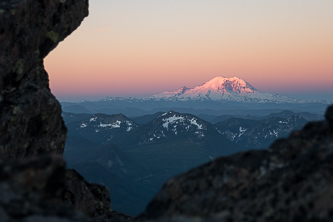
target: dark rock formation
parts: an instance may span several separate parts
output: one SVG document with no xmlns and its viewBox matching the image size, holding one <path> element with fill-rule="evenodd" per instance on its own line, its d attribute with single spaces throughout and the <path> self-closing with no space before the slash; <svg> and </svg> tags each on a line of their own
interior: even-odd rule
<svg viewBox="0 0 333 222">
<path fill-rule="evenodd" d="M 56 222 L 87 221 L 82 213 L 75 211 L 71 205 L 67 205 L 63 203 L 62 198 L 65 188 L 65 162 L 60 156 L 43 156 L 41 157 L 16 161 L 11 163 L 4 164 L 0 164 L 0 222 L 29 221 L 40 222 L 51 221 Z"/>
<path fill-rule="evenodd" d="M 302 130 L 294 132 L 286 139 L 277 140 L 268 150 L 262 150 L 243 152 L 227 157 L 220 158 L 169 180 L 148 206 L 146 210 L 137 220 L 142 221 L 251 221 L 286 221 L 333 221 L 333 121 L 333 105 L 326 112 L 326 121 L 309 123 Z"/>
<path fill-rule="evenodd" d="M 123 222 L 127 221 L 128 222 L 132 221 L 132 217 L 121 212 L 113 211 L 111 207 L 110 192 L 107 187 L 94 183 L 87 183 L 84 179 L 79 173 L 72 169 L 66 171 L 66 187 L 65 191 L 63 195 L 64 202 L 68 203 L 73 206 L 78 210 L 83 213 L 90 218 L 95 222 Z"/>
<path fill-rule="evenodd" d="M 0 2 L 0 161 L 7 161 L 36 155 L 44 153 L 51 153 L 62 154 L 66 137 L 66 128 L 61 117 L 61 108 L 59 103 L 51 93 L 49 87 L 48 75 L 44 69 L 43 58 L 73 31 L 79 26 L 84 17 L 88 16 L 88 0 L 6 0 Z"/>
<path fill-rule="evenodd" d="M 98 222 L 106 222 L 110 221 L 115 222 L 130 221 L 132 218 L 124 214 L 112 211 L 111 207 L 109 190 L 105 187 L 101 185 L 86 182 L 75 170 L 65 170 L 65 162 L 62 157 L 55 155 L 47 155 L 45 156 L 35 157 L 4 164 L 0 164 L 0 222 L 22 221 L 41 222 L 48 221 L 57 222 L 88 221 L 87 216 L 91 221 Z"/>
<path fill-rule="evenodd" d="M 6 0 L 0 2 L 0 218 L 0 222 L 25 221 L 43 222 L 48 221 L 57 222 L 86 221 L 88 216 L 94 221 L 128 221 L 131 217 L 111 210 L 110 194 L 107 188 L 101 185 L 88 183 L 75 170 L 65 170 L 65 163 L 61 156 L 55 154 L 62 154 L 66 137 L 67 130 L 63 122 L 60 104 L 50 92 L 48 76 L 43 65 L 43 58 L 80 25 L 82 21 L 88 14 L 88 0 Z"/>
<path fill-rule="evenodd" d="M 107 187 L 98 184 L 86 182 L 82 176 L 77 172 L 72 169 L 70 170 L 66 170 L 65 178 L 66 180 L 66 187 L 63 193 L 63 198 L 64 202 L 74 206 L 76 210 L 82 212 L 94 222 L 115 222 L 132 221 L 132 217 L 120 212 L 114 211 L 111 208 L 110 192 Z"/>
<path fill-rule="evenodd" d="M 98 184 L 88 183 L 84 179 L 79 173 L 72 169 L 73 170 L 67 170 L 66 175 L 66 180 L 67 186 L 66 190 L 64 194 L 64 200 L 69 203 L 75 206 L 75 208 L 83 212 L 90 217 L 107 217 L 112 218 L 111 213 L 112 211 L 111 207 L 110 194 L 109 190 L 104 186 Z"/>
</svg>

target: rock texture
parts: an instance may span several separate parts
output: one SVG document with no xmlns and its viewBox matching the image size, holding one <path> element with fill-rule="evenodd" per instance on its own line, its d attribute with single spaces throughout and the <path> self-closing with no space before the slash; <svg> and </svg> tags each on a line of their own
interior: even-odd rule
<svg viewBox="0 0 333 222">
<path fill-rule="evenodd" d="M 49 87 L 48 75 L 43 66 L 43 58 L 81 24 L 82 20 L 88 15 L 88 0 L 5 0 L 0 2 L 0 222 L 18 221 L 35 222 L 50 221 L 55 222 L 88 221 L 87 216 L 93 221 L 128 221 L 131 217 L 111 210 L 110 194 L 107 188 L 101 185 L 86 182 L 75 170 L 65 170 L 65 163 L 62 156 L 67 130 L 61 116 L 61 107 L 59 103 L 51 93 Z"/>
<path fill-rule="evenodd" d="M 129 221 L 133 218 L 122 213 L 112 211 L 111 206 L 109 190 L 104 186 L 84 181 L 83 177 L 74 170 L 66 170 L 64 159 L 57 155 L 42 156 L 14 161 L 10 163 L 0 164 L 0 222 L 21 222 L 25 221 L 42 222 L 46 221 L 59 222 L 70 222 L 74 221 L 115 222 Z"/>
<path fill-rule="evenodd" d="M 84 17 L 88 16 L 88 0 L 6 0 L 0 2 L 0 161 L 7 161 L 47 153 L 62 154 L 66 137 L 66 128 L 61 117 L 61 108 L 59 103 L 50 92 L 48 75 L 43 66 L 43 58 L 73 31 L 79 26 Z"/>
<path fill-rule="evenodd" d="M 148 206 L 145 212 L 137 218 L 137 221 L 240 221 L 272 222 L 277 221 L 333 221 L 333 105 L 327 109 L 325 121 L 308 123 L 302 130 L 293 132 L 287 139 L 278 140 L 267 150 L 250 151 L 236 154 L 232 156 L 219 158 L 211 162 L 169 180 Z"/>
<path fill-rule="evenodd" d="M 42 157 L 15 161 L 11 163 L 4 164 L 0 164 L 0 221 L 3 222 L 29 221 L 40 222 L 48 221 L 57 222 L 87 221 L 86 217 L 81 213 L 75 210 L 71 205 L 67 205 L 63 203 L 62 198 L 65 188 L 65 162 L 60 156 L 43 156 Z"/>
<path fill-rule="evenodd" d="M 112 213 L 110 197 L 110 192 L 107 187 L 98 184 L 90 183 L 86 182 L 82 176 L 77 172 L 72 169 L 66 171 L 66 189 L 64 194 L 64 198 L 65 202 L 69 203 L 82 212 L 83 212 L 89 217 L 96 217 L 96 220 L 106 219 L 112 217 L 111 213 Z"/>
<path fill-rule="evenodd" d="M 132 217 L 120 212 L 113 211 L 111 207 L 110 192 L 107 187 L 98 184 L 86 182 L 82 176 L 79 173 L 72 169 L 67 170 L 64 176 L 65 180 L 65 188 L 62 197 L 65 203 L 75 207 L 75 209 L 83 213 L 94 222 L 117 222 L 132 221 Z"/>
</svg>

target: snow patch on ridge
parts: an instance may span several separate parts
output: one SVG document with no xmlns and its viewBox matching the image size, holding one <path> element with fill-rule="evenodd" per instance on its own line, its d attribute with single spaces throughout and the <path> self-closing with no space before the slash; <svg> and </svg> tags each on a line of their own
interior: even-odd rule
<svg viewBox="0 0 333 222">
<path fill-rule="evenodd" d="M 164 128 L 166 128 L 168 131 L 169 125 L 170 125 L 176 124 L 173 126 L 174 128 L 173 130 L 175 131 L 177 124 L 183 123 L 181 124 L 184 125 L 186 130 L 189 130 L 190 126 L 191 125 L 192 125 L 196 126 L 197 130 L 203 130 L 203 125 L 198 123 L 196 118 L 186 119 L 186 118 L 182 116 L 178 116 L 175 114 L 173 116 L 166 118 L 164 118 L 161 120 L 165 123 L 162 124 Z M 167 114 L 162 114 L 162 116 L 165 116 Z M 186 125 L 187 122 L 190 125 Z"/>
<path fill-rule="evenodd" d="M 121 121 L 117 120 L 116 122 L 107 124 L 102 124 L 104 123 L 100 122 L 99 127 L 111 127 L 112 129 L 115 128 L 120 128 Z"/>
<path fill-rule="evenodd" d="M 198 124 L 197 121 L 197 119 L 193 118 L 190 120 L 190 122 L 192 125 L 196 125 L 197 127 L 197 129 L 203 129 L 202 124 Z"/>
<path fill-rule="evenodd" d="M 178 120 L 183 121 L 184 119 L 184 117 L 177 117 L 175 114 L 174 116 L 164 119 L 161 120 L 165 122 L 164 124 L 163 122 L 163 127 L 167 129 L 168 129 L 170 123 L 171 124 L 172 124 L 178 121 Z"/>
<path fill-rule="evenodd" d="M 92 119 L 91 117 L 89 121 L 92 122 L 94 121 L 95 123 L 97 119 L 97 117 L 92 117 Z"/>
<path fill-rule="evenodd" d="M 239 133 L 238 137 L 240 137 L 248 130 L 246 128 L 240 127 L 239 128 Z"/>
</svg>

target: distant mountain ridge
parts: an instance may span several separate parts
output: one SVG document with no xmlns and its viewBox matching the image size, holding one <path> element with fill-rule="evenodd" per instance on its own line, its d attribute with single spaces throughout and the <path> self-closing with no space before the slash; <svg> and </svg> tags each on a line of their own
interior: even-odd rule
<svg viewBox="0 0 333 222">
<path fill-rule="evenodd" d="M 196 93 L 204 93 L 208 91 L 216 92 L 219 93 L 223 94 L 228 93 L 236 93 L 240 94 L 243 93 L 247 94 L 254 93 L 254 91 L 257 91 L 254 87 L 242 79 L 241 79 L 237 77 L 228 78 L 222 77 L 215 77 L 209 81 L 199 86 L 197 86 L 193 88 L 188 88 L 185 86 L 181 87 L 179 90 L 172 92 L 166 92 L 159 94 L 155 95 L 155 97 L 159 96 L 159 95 L 163 96 L 167 96 L 168 94 L 173 95 L 191 94 Z"/>
<path fill-rule="evenodd" d="M 112 141 L 120 146 L 129 143 L 128 147 L 140 146 L 145 145 L 168 142 L 173 141 L 184 141 L 191 143 L 202 144 L 206 144 L 214 141 L 214 146 L 217 150 L 221 149 L 219 152 L 220 156 L 223 152 L 223 148 L 218 144 L 222 144 L 222 139 L 226 146 L 232 147 L 231 143 L 227 141 L 227 136 L 222 135 L 214 125 L 199 118 L 194 115 L 180 113 L 172 111 L 168 111 L 170 112 L 163 113 L 148 123 L 144 125 L 136 130 L 126 135 L 125 138 L 119 141 Z M 131 137 L 130 142 L 128 137 Z"/>
<path fill-rule="evenodd" d="M 76 103 L 72 102 L 61 102 L 63 111 L 67 112 L 82 113 L 100 113 L 113 114 L 122 113 L 125 115 L 133 117 L 151 114 L 161 111 L 166 112 L 170 110 L 185 113 L 189 113 L 197 115 L 202 114 L 207 114 L 222 115 L 224 110 L 246 110 L 273 109 L 286 110 L 321 113 L 325 109 L 327 105 L 333 103 L 333 101 L 308 101 L 300 100 L 276 94 L 265 93 L 260 91 L 244 80 L 237 77 L 228 78 L 222 77 L 216 77 L 201 85 L 191 88 L 184 86 L 175 91 L 169 92 L 165 92 L 151 96 L 142 98 L 136 97 L 107 97 L 98 101 L 88 101 L 84 100 Z"/>
<path fill-rule="evenodd" d="M 170 92 L 164 92 L 153 96 L 154 99 L 161 100 L 167 100 L 184 101 L 193 100 L 206 101 L 204 100 L 213 101 L 229 101 L 249 103 L 304 103 L 304 101 L 291 98 L 275 94 L 265 93 L 260 91 L 255 88 L 250 84 L 244 80 L 237 77 L 228 78 L 222 77 L 215 77 L 209 81 L 199 86 L 192 88 L 188 88 L 185 86 L 176 91 Z"/>
<path fill-rule="evenodd" d="M 156 114 L 135 118 L 142 121 L 141 125 L 122 114 L 85 114 L 63 113 L 68 132 L 64 153 L 68 166 L 72 167 L 82 174 L 88 181 L 102 183 L 112 189 L 111 196 L 115 209 L 127 212 L 134 215 L 139 213 L 158 190 L 167 178 L 188 170 L 193 167 L 211 160 L 218 156 L 231 154 L 253 148 L 260 149 L 268 147 L 275 139 L 288 136 L 291 131 L 301 128 L 308 121 L 299 114 L 286 110 L 279 113 L 272 113 L 264 117 L 256 117 L 259 119 L 245 119 L 231 115 L 223 117 L 224 121 L 219 121 L 214 124 L 191 114 L 172 111 L 154 113 Z M 311 113 L 305 113 L 307 117 L 311 117 Z"/>
<path fill-rule="evenodd" d="M 89 116 L 80 114 L 80 116 L 68 113 L 63 113 L 64 118 L 68 123 L 66 124 L 69 129 L 73 129 L 68 132 L 68 136 L 79 136 L 85 138 L 91 138 L 91 141 L 103 145 L 107 143 L 114 137 L 116 137 L 123 133 L 128 132 L 138 127 L 136 123 L 124 115 L 122 114 L 116 114 L 110 115 L 104 114 L 98 113 L 100 114 L 94 114 Z M 69 119 L 75 119 L 75 121 L 68 122 Z"/>
</svg>

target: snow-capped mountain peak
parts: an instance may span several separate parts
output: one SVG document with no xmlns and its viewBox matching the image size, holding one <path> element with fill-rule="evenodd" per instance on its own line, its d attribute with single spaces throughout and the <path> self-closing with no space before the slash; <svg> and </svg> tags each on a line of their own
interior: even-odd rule
<svg viewBox="0 0 333 222">
<path fill-rule="evenodd" d="M 239 94 L 243 93 L 246 94 L 255 93 L 253 92 L 257 90 L 255 88 L 245 81 L 244 80 L 237 77 L 228 78 L 222 77 L 216 77 L 211 80 L 207 82 L 200 86 L 194 88 L 193 91 L 197 91 L 197 92 L 201 91 L 204 92 L 210 90 L 211 92 L 230 93 L 235 93 Z"/>
<path fill-rule="evenodd" d="M 212 131 L 218 132 L 214 127 L 210 127 L 209 123 L 191 114 L 184 114 L 173 111 L 168 112 L 164 113 L 157 117 L 152 121 L 146 125 L 145 130 L 141 130 L 146 134 L 141 136 L 142 143 L 148 143 L 155 142 L 160 140 L 167 139 L 188 138 L 188 140 L 193 140 L 200 141 L 205 138 L 207 133 L 212 133 Z"/>
<path fill-rule="evenodd" d="M 184 86 L 178 90 L 171 92 L 164 92 L 160 94 L 155 95 L 152 97 L 156 100 L 181 101 L 188 101 L 192 100 L 197 101 L 230 101 L 235 102 L 258 103 L 297 103 L 301 101 L 294 99 L 274 94 L 264 93 L 260 91 L 255 88 L 250 84 L 244 80 L 237 77 L 228 78 L 222 77 L 216 77 L 199 86 L 192 88 L 188 88 Z"/>
</svg>

